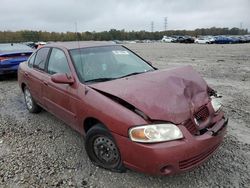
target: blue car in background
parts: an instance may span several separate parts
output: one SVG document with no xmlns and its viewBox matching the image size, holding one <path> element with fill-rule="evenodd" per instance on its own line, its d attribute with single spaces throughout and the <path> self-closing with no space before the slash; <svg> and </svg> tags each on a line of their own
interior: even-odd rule
<svg viewBox="0 0 250 188">
<path fill-rule="evenodd" d="M 0 44 L 0 76 L 4 75 L 5 74 L 13 73 L 17 72 L 19 64 L 24 61 L 26 61 L 33 52 L 34 50 L 28 46 L 23 44 L 15 43 L 6 43 L 4 44 Z"/>
<path fill-rule="evenodd" d="M 235 39 L 234 41 L 232 38 L 224 36 L 216 36 L 214 37 L 215 39 L 214 43 L 217 44 L 230 44 L 235 43 Z"/>
</svg>

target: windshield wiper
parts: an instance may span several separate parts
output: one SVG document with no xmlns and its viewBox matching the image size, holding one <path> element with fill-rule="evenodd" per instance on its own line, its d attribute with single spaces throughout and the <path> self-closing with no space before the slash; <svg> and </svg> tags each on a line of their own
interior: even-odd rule
<svg viewBox="0 0 250 188">
<path fill-rule="evenodd" d="M 84 82 L 103 82 L 113 80 L 117 78 L 97 78 L 95 79 L 87 80 Z"/>
<path fill-rule="evenodd" d="M 120 78 L 122 78 L 134 75 L 145 73 L 146 72 L 136 72 L 132 73 L 119 77 Z"/>
<path fill-rule="evenodd" d="M 145 73 L 150 71 L 154 71 L 152 70 L 147 70 L 149 71 L 138 72 L 134 72 L 120 77 L 114 78 L 98 78 L 84 81 L 87 82 L 103 82 L 112 80 L 117 79 L 118 79 L 134 75 Z"/>
<path fill-rule="evenodd" d="M 130 76 L 144 73 L 152 71 L 154 71 L 154 68 L 153 70 L 149 70 L 141 72 L 136 72 L 125 75 L 121 77 L 118 78 L 122 78 Z"/>
</svg>

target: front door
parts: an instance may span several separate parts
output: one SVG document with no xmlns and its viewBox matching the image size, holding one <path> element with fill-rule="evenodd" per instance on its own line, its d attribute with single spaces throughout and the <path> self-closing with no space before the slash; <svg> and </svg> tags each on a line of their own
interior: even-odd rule
<svg viewBox="0 0 250 188">
<path fill-rule="evenodd" d="M 63 51 L 57 48 L 52 48 L 52 50 L 50 56 L 48 60 L 47 71 L 48 74 L 44 75 L 43 82 L 43 96 L 45 103 L 46 106 L 48 110 L 49 111 L 63 120 L 68 124 L 72 126 L 75 126 L 77 121 L 76 116 L 76 111 L 74 103 L 74 93 L 76 93 L 76 89 L 74 85 L 54 83 L 51 79 L 51 75 L 58 73 L 65 73 L 71 76 L 71 72 L 69 66 L 68 61 Z"/>
</svg>

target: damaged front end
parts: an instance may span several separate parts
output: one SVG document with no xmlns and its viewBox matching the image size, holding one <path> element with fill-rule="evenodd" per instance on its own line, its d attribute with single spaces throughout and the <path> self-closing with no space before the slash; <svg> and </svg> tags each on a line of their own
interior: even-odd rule
<svg viewBox="0 0 250 188">
<path fill-rule="evenodd" d="M 208 87 L 208 94 L 210 99 L 208 103 L 202 106 L 195 111 L 190 110 L 190 118 L 186 120 L 179 124 L 175 124 L 178 126 L 184 126 L 190 133 L 191 134 L 195 136 L 203 135 L 203 134 L 208 132 L 212 135 L 217 135 L 221 129 L 222 130 L 227 124 L 228 120 L 225 116 L 223 111 L 222 110 L 222 105 L 219 99 L 223 97 L 219 95 L 218 95 L 216 91 L 211 89 L 212 88 Z M 141 117 L 145 120 L 150 123 L 157 124 L 169 123 L 169 121 L 164 121 L 156 119 L 152 119 L 148 116 L 142 111 L 126 101 L 120 98 L 105 92 L 95 89 L 98 92 L 109 98 L 115 102 L 128 109 L 135 113 Z M 218 124 L 219 120 L 220 121 L 222 122 Z"/>
<path fill-rule="evenodd" d="M 189 119 L 181 123 L 192 135 L 198 136 L 208 132 L 212 135 L 216 135 L 227 125 L 228 121 L 222 109 L 222 104 L 220 98 L 223 96 L 218 95 L 216 91 L 209 87 L 208 87 L 207 91 L 210 99 L 208 103 L 202 106 L 192 113 Z"/>
<path fill-rule="evenodd" d="M 207 84 L 203 78 L 190 66 L 178 68 L 169 70 L 155 71 L 138 75 L 106 82 L 99 83 L 88 85 L 93 89 L 98 92 L 124 107 L 132 111 L 144 119 L 150 124 L 155 123 L 170 123 L 179 126 L 183 126 L 193 135 L 201 135 L 208 131 L 215 132 L 217 133 L 220 129 L 212 130 L 213 125 L 220 120 L 224 118 L 225 122 L 228 122 L 224 117 L 224 113 L 221 109 L 220 104 L 218 100 L 220 96 L 214 90 L 207 86 Z M 134 127 L 139 125 L 130 125 Z"/>
<path fill-rule="evenodd" d="M 155 174 L 168 175 L 192 169 L 206 161 L 219 147 L 223 140 L 226 130 L 226 126 L 228 121 L 224 114 L 220 101 L 220 97 L 216 91 L 207 86 L 207 83 L 201 78 L 199 74 L 190 67 L 176 68 L 178 69 L 151 72 L 126 78 L 88 85 L 90 88 L 110 99 L 121 107 L 121 109 L 128 109 L 141 119 L 145 120 L 142 124 L 130 122 L 126 127 L 127 133 L 126 137 L 121 138 L 118 134 L 114 134 L 123 157 L 123 163 L 128 167 L 138 171 Z M 134 151 L 143 155 L 143 157 L 139 157 Z M 125 118 L 130 119 L 130 115 Z"/>
</svg>

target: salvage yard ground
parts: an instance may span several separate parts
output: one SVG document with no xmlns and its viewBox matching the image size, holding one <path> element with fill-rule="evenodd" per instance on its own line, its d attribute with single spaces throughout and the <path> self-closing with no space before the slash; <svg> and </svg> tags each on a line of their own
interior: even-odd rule
<svg viewBox="0 0 250 188">
<path fill-rule="evenodd" d="M 223 96 L 223 106 L 229 117 L 229 122 L 228 131 L 223 144 L 211 159 L 203 165 L 190 172 L 168 177 L 153 177 L 128 170 L 127 173 L 120 174 L 101 169 L 91 164 L 84 149 L 84 139 L 76 132 L 59 120 L 50 114 L 44 111 L 37 115 L 29 114 L 25 107 L 23 97 L 15 77 L 9 76 L 3 81 L 0 82 L 0 187 L 110 187 L 204 187 L 250 187 L 250 43 L 246 44 L 220 45 L 206 45 L 163 43 L 150 43 L 148 44 L 127 44 L 127 46 L 152 62 L 154 66 L 161 69 L 166 68 L 171 68 L 184 65 L 192 65 L 205 78 L 207 82 Z"/>
</svg>

